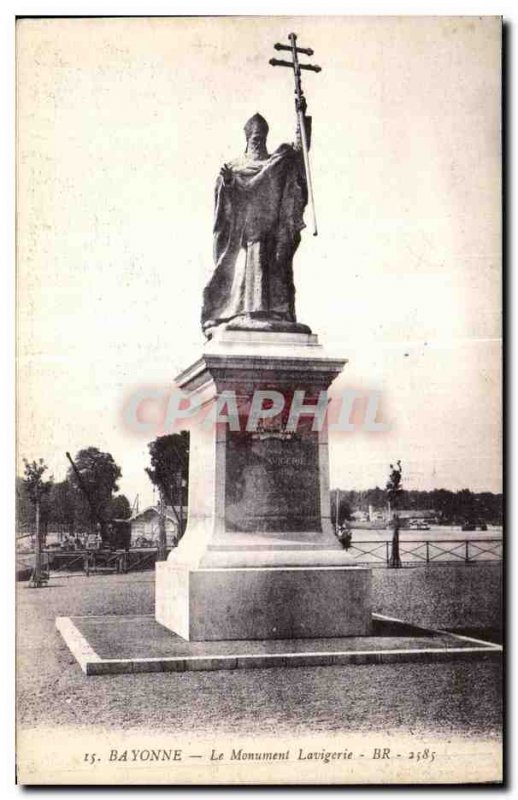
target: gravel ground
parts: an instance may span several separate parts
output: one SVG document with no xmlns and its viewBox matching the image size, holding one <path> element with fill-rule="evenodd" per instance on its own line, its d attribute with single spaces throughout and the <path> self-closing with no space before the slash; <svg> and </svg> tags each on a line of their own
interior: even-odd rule
<svg viewBox="0 0 518 800">
<path fill-rule="evenodd" d="M 447 628 L 488 627 L 500 628 L 502 621 L 502 575 L 503 563 L 485 563 L 472 564 L 434 564 L 427 568 L 389 569 L 373 569 L 373 591 L 375 611 L 426 626 Z"/>
<path fill-rule="evenodd" d="M 154 576 L 142 573 L 119 576 L 61 577 L 52 580 L 50 587 L 31 591 L 26 582 L 18 586 L 18 721 L 21 726 L 32 727 L 61 724 L 83 726 L 101 725 L 105 729 L 184 731 L 273 735 L 345 732 L 393 732 L 402 733 L 499 737 L 501 722 L 501 674 L 498 662 L 465 662 L 324 667 L 281 668 L 212 672 L 155 674 L 85 677 L 54 627 L 55 617 L 96 614 L 148 614 L 153 612 Z"/>
</svg>

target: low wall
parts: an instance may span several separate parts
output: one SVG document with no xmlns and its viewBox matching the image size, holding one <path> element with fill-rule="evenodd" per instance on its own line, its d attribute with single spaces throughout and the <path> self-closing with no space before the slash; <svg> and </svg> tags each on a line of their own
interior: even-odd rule
<svg viewBox="0 0 518 800">
<path fill-rule="evenodd" d="M 373 611 L 420 625 L 443 628 L 500 628 L 502 624 L 502 563 L 449 564 L 396 569 L 373 569 Z"/>
</svg>

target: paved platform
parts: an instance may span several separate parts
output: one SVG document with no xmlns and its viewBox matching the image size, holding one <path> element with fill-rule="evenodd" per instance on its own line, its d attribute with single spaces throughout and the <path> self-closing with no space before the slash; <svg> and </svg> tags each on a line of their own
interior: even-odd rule
<svg viewBox="0 0 518 800">
<path fill-rule="evenodd" d="M 152 615 L 135 616 L 106 616 L 60 617 L 56 618 L 56 626 L 84 673 L 88 675 L 102 675 L 127 673 L 254 668 L 409 662 L 449 661 L 455 659 L 494 658 L 500 656 L 503 648 L 499 645 L 443 631 L 420 628 L 380 615 L 373 615 L 373 635 L 360 637 L 254 641 L 188 642 L 157 623 Z"/>
</svg>

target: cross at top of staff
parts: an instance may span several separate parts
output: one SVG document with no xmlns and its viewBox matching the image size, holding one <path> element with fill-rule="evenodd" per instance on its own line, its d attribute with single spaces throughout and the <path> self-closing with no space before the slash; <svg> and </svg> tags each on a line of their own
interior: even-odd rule
<svg viewBox="0 0 518 800">
<path fill-rule="evenodd" d="M 307 105 L 302 88 L 301 79 L 301 69 L 319 73 L 322 67 L 315 65 L 299 63 L 298 57 L 299 53 L 312 56 L 314 51 L 310 48 L 302 48 L 296 46 L 297 36 L 294 32 L 288 35 L 291 45 L 277 43 L 273 46 L 277 50 L 285 50 L 292 53 L 292 62 L 274 58 L 268 62 L 273 66 L 281 66 L 288 67 L 293 69 L 295 85 L 295 105 L 298 118 L 301 137 L 305 169 L 312 220 L 313 235 L 318 235 L 310 168 L 308 147 L 304 117 Z"/>
</svg>

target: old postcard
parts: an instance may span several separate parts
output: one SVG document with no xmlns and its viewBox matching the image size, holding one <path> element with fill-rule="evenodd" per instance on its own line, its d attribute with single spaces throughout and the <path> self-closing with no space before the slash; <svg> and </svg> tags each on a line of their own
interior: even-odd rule
<svg viewBox="0 0 518 800">
<path fill-rule="evenodd" d="M 502 25 L 499 17 L 20 17 L 16 25 L 17 121 L 17 779 L 20 784 L 489 784 L 502 782 L 502 618 L 501 269 L 501 81 Z"/>
</svg>

